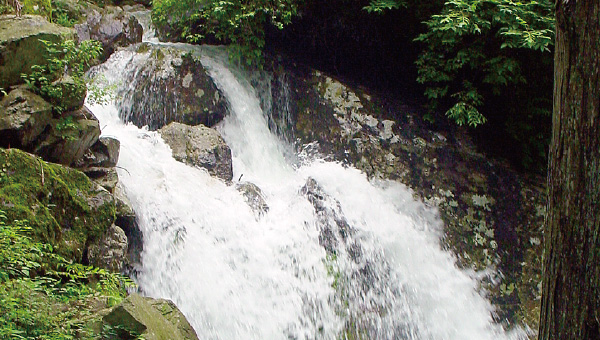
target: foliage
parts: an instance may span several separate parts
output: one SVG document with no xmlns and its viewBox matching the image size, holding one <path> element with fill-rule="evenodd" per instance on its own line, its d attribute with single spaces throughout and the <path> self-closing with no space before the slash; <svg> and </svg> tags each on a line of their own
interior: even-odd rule
<svg viewBox="0 0 600 340">
<path fill-rule="evenodd" d="M 59 112 L 63 111 L 66 108 L 61 104 L 64 96 L 68 93 L 74 93 L 80 88 L 85 89 L 85 83 L 84 72 L 90 67 L 92 63 L 100 54 L 102 50 L 101 43 L 93 40 L 83 41 L 78 45 L 72 40 L 65 40 L 60 43 L 55 43 L 50 41 L 40 40 L 45 44 L 48 55 L 47 64 L 43 65 L 33 65 L 31 74 L 23 74 L 22 77 L 28 86 L 33 90 L 54 104 Z M 68 75 L 74 82 L 59 84 L 56 81 L 65 79 Z M 74 89 L 66 91 L 68 86 L 74 87 Z"/>
<path fill-rule="evenodd" d="M 77 22 L 77 20 L 69 16 L 69 14 L 67 11 L 60 9 L 55 9 L 52 14 L 53 16 L 53 22 L 59 25 L 66 27 L 74 27 L 74 26 Z"/>
<path fill-rule="evenodd" d="M 93 296 L 104 296 L 112 306 L 119 302 L 126 294 L 125 288 L 132 285 L 130 280 L 118 274 L 108 272 L 102 269 L 73 263 L 54 253 L 51 245 L 33 241 L 30 236 L 31 228 L 26 221 L 16 221 L 7 224 L 4 212 L 0 211 L 0 316 L 0 339 L 22 339 L 26 338 L 47 339 L 72 339 L 83 326 L 75 316 L 83 311 L 76 308 L 68 308 L 80 299 Z"/>
<path fill-rule="evenodd" d="M 262 61 L 262 50 L 265 44 L 264 24 L 268 23 L 280 29 L 291 22 L 292 18 L 297 14 L 300 0 L 276 0 L 272 1 L 262 0 L 243 1 L 239 0 L 208 1 L 204 0 L 159 0 L 153 2 L 152 18 L 155 25 L 162 27 L 169 26 L 179 33 L 180 37 L 175 37 L 191 43 L 198 43 L 210 38 L 215 39 L 220 42 L 230 44 L 232 58 L 239 62 L 243 61 L 249 65 L 259 65 Z"/>
<path fill-rule="evenodd" d="M 368 13 L 382 13 L 386 10 L 398 9 L 398 8 L 407 6 L 406 2 L 399 0 L 371 0 L 368 6 L 363 7 Z"/>
<path fill-rule="evenodd" d="M 524 84 L 529 80 L 524 78 L 522 71 L 522 64 L 518 57 L 520 49 L 536 50 L 542 53 L 549 52 L 553 43 L 554 33 L 553 4 L 548 0 L 535 0 L 520 2 L 509 0 L 447 0 L 441 14 L 434 15 L 426 23 L 428 31 L 418 36 L 416 40 L 424 43 L 425 47 L 416 62 L 418 69 L 418 82 L 426 85 L 425 95 L 430 101 L 432 109 L 444 108 L 447 116 L 460 125 L 478 126 L 487 120 L 479 111 L 484 102 L 484 92 L 499 95 L 511 89 L 514 85 Z"/>
</svg>

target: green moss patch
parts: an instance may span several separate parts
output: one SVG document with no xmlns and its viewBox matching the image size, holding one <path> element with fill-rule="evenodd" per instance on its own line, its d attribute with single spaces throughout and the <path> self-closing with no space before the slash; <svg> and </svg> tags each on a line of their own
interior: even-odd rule
<svg viewBox="0 0 600 340">
<path fill-rule="evenodd" d="M 115 202 L 109 193 L 93 184 L 82 172 L 59 165 L 45 162 L 33 155 L 14 149 L 0 149 L 0 209 L 5 211 L 9 220 L 28 220 L 33 228 L 33 239 L 52 244 L 58 253 L 65 257 L 80 262 L 83 257 L 85 247 L 92 240 L 99 238 L 115 219 Z"/>
</svg>

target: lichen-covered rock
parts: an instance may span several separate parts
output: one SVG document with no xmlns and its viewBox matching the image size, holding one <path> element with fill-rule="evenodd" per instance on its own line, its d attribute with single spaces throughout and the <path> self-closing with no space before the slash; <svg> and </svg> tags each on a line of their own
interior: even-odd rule
<svg viewBox="0 0 600 340">
<path fill-rule="evenodd" d="M 139 66 L 136 71 L 125 75 L 123 81 L 132 85 L 123 90 L 118 96 L 124 99 L 120 106 L 120 114 L 126 121 L 131 122 L 140 127 L 146 125 L 153 131 L 172 122 L 177 122 L 190 125 L 202 124 L 211 127 L 221 121 L 226 113 L 226 101 L 215 85 L 212 79 L 206 72 L 198 57 L 194 56 L 183 49 L 143 43 L 137 47 L 137 54 L 134 58 L 134 62 Z"/>
<path fill-rule="evenodd" d="M 63 36 L 72 37 L 72 30 L 55 24 L 49 23 L 44 17 L 32 15 L 27 15 L 16 19 L 14 15 L 2 15 L 0 18 L 0 87 L 6 90 L 11 86 L 22 83 L 21 74 L 30 74 L 32 65 L 46 65 L 48 56 L 46 46 L 39 40 L 44 40 L 57 43 L 61 41 Z"/>
<path fill-rule="evenodd" d="M 465 131 L 453 126 L 434 129 L 422 119 L 418 110 L 401 104 L 385 102 L 361 89 L 349 86 L 323 73 L 299 66 L 281 63 L 272 59 L 267 64 L 273 75 L 266 98 L 272 102 L 264 108 L 270 108 L 270 121 L 292 141 L 298 139 L 304 143 L 317 142 L 321 152 L 361 169 L 370 177 L 399 180 L 414 190 L 415 196 L 429 205 L 437 206 L 445 223 L 444 245 L 455 252 L 460 266 L 478 269 L 497 268 L 504 275 L 486 286 L 493 302 L 498 304 L 499 318 L 513 324 L 536 319 L 531 316 L 532 306 L 538 305 L 539 265 L 531 267 L 524 260 L 524 256 L 532 258 L 539 254 L 543 216 L 537 212 L 544 206 L 543 180 L 521 176 L 501 162 L 488 159 L 476 151 Z"/>
<path fill-rule="evenodd" d="M 46 160 L 67 165 L 70 165 L 81 158 L 88 149 L 97 142 L 100 135 L 100 129 L 99 122 L 87 107 L 84 106 L 78 110 L 65 113 L 59 118 L 52 120 L 51 127 L 45 136 L 42 142 L 35 146 L 33 152 Z"/>
<path fill-rule="evenodd" d="M 197 340 L 198 338 L 195 332 L 183 315 L 171 301 L 146 298 L 136 294 L 132 294 L 125 299 L 120 305 L 114 307 L 112 311 L 103 317 L 102 322 L 105 327 L 110 327 L 118 333 L 117 335 L 119 339 L 130 339 L 140 335 L 145 339 L 150 340 Z"/>
<path fill-rule="evenodd" d="M 124 11 L 118 7 L 108 7 L 100 11 L 94 10 L 88 14 L 85 23 L 75 25 L 76 36 L 79 42 L 87 40 L 97 40 L 102 43 L 103 49 L 102 60 L 106 60 L 115 50 L 117 47 L 121 47 L 136 43 L 141 42 L 142 38 L 143 30 L 137 19 L 131 14 Z"/>
<path fill-rule="evenodd" d="M 126 262 L 126 257 L 128 245 L 128 241 L 124 231 L 119 227 L 113 224 L 99 239 L 89 245 L 88 250 L 88 260 L 91 265 L 109 270 L 118 273 Z"/>
<path fill-rule="evenodd" d="M 202 125 L 190 126 L 174 122 L 160 129 L 161 136 L 171 148 L 175 159 L 184 163 L 197 167 L 206 169 L 211 175 L 229 182 L 233 176 L 231 150 L 217 131 Z"/>
<path fill-rule="evenodd" d="M 42 133 L 51 122 L 52 114 L 52 106 L 36 94 L 24 89 L 18 88 L 8 93 L 0 102 L 0 147 L 13 147 L 20 148 L 30 146 Z"/>
<path fill-rule="evenodd" d="M 82 262 L 87 245 L 100 238 L 115 220 L 115 202 L 110 193 L 91 182 L 89 178 L 79 171 L 57 164 L 47 163 L 35 156 L 16 149 L 0 149 L 0 208 L 5 211 L 9 220 L 28 220 L 32 228 L 32 236 L 37 240 L 52 244 L 58 253 L 77 262 Z"/>
<path fill-rule="evenodd" d="M 242 193 L 246 202 L 250 207 L 256 216 L 258 218 L 262 216 L 269 211 L 269 207 L 267 204 L 262 191 L 256 184 L 249 182 L 240 182 L 235 185 L 236 189 Z"/>
</svg>

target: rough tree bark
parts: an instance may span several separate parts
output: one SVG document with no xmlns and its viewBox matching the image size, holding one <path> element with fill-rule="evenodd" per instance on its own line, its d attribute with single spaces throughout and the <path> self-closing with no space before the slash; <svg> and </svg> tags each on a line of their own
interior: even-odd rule
<svg viewBox="0 0 600 340">
<path fill-rule="evenodd" d="M 539 339 L 549 340 L 566 339 L 600 339 L 600 28 L 600 0 L 556 0 L 556 36 L 553 125 L 548 178 L 549 197 L 546 229 L 543 287 Z"/>
</svg>

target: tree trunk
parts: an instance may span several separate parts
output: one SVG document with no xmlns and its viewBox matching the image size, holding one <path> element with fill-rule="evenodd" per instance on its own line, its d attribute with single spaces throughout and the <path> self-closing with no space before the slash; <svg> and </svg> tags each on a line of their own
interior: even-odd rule
<svg viewBox="0 0 600 340">
<path fill-rule="evenodd" d="M 600 77 L 600 0 L 556 0 L 556 35 L 553 124 L 548 177 L 549 200 L 545 230 L 545 250 L 542 304 L 539 339 L 549 340 L 566 339 L 600 339 Z"/>
</svg>

